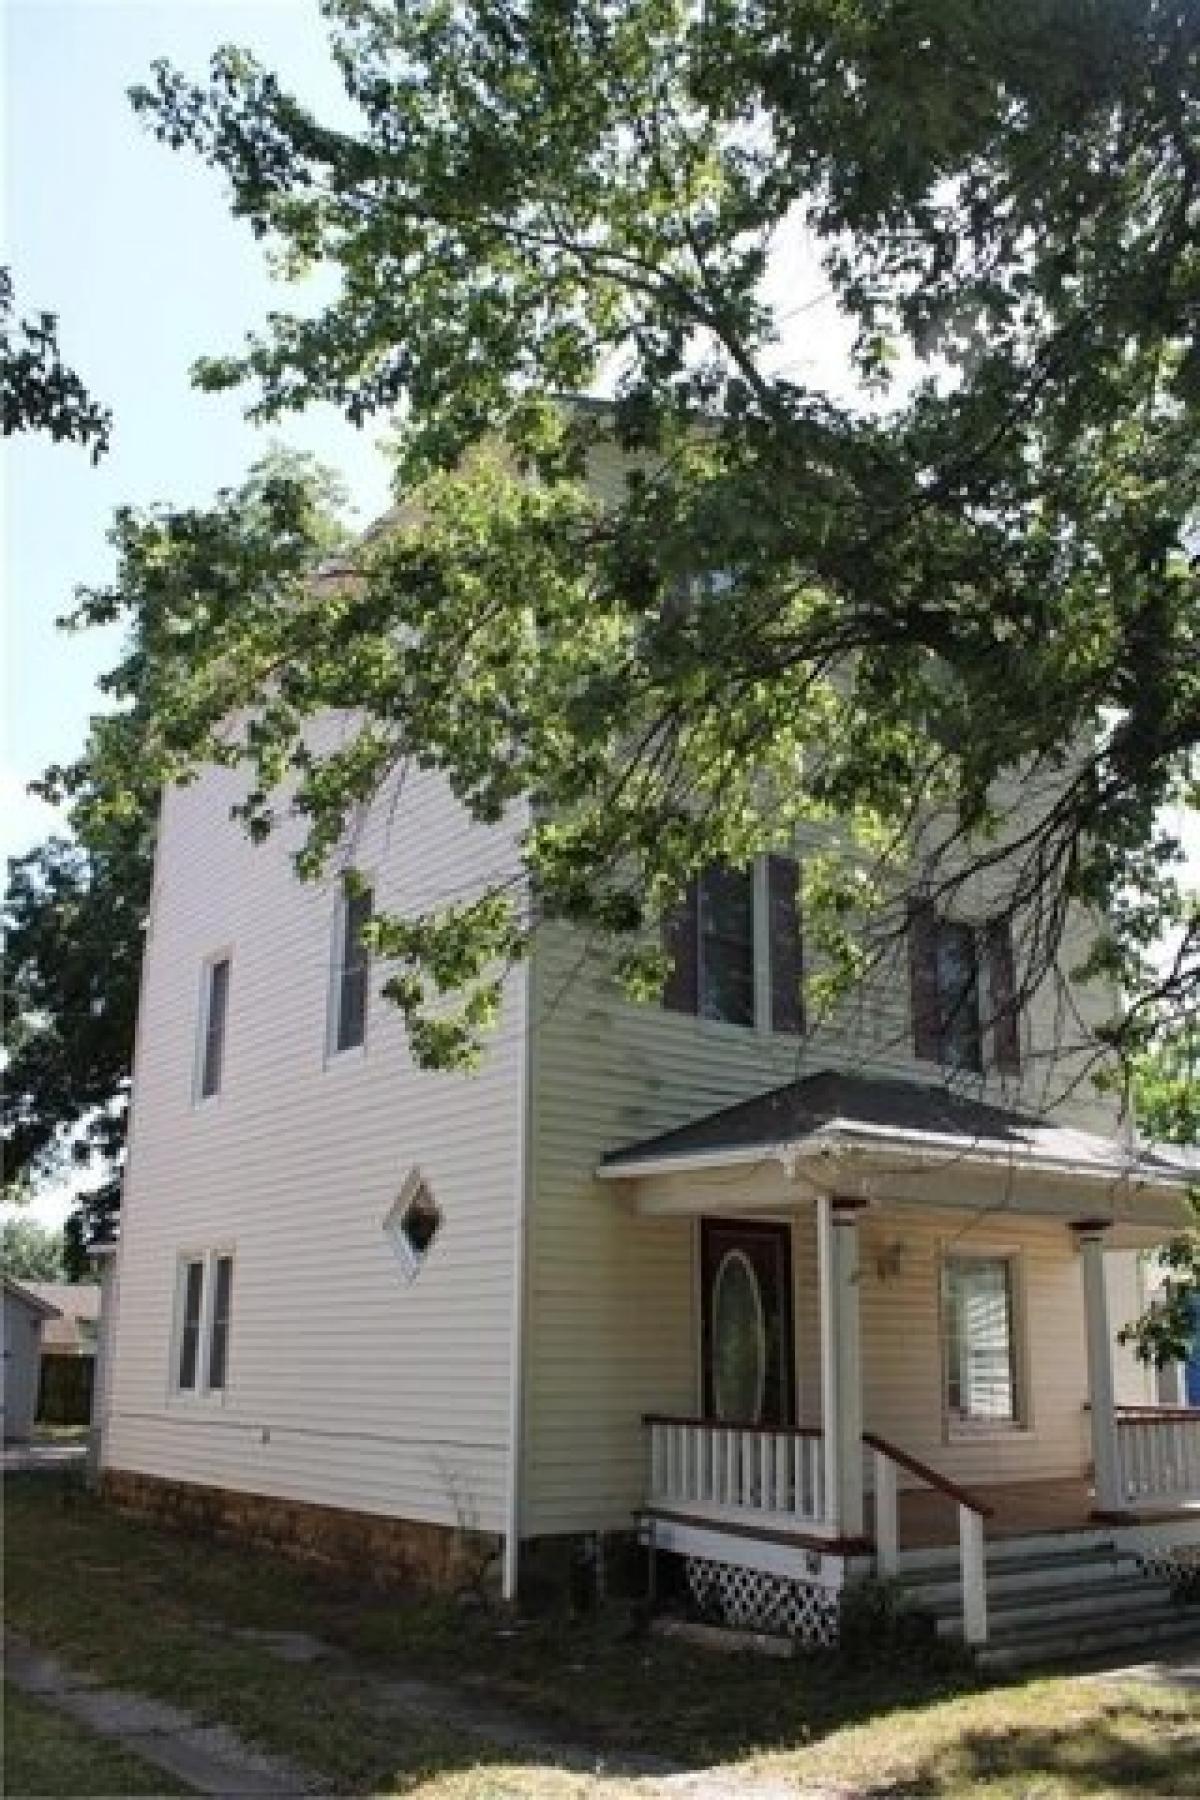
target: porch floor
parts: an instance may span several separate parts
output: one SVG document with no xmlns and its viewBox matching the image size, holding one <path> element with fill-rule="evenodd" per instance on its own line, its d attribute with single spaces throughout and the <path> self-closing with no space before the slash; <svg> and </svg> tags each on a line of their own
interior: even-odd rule
<svg viewBox="0 0 1200 1800">
<path fill-rule="evenodd" d="M 1090 1480 L 1081 1476 L 987 1485 L 972 1484 L 972 1493 L 993 1508 L 992 1516 L 985 1520 L 985 1537 L 990 1540 L 1097 1529 L 1099 1522 L 1093 1515 L 1095 1500 Z M 920 1549 L 958 1544 L 958 1509 L 956 1503 L 944 1494 L 925 1488 L 902 1490 L 898 1496 L 898 1525 L 900 1549 Z M 1161 1508 L 1157 1506 L 1122 1516 L 1125 1523 L 1200 1517 L 1200 1503 Z M 867 1530 L 873 1531 L 872 1502 L 867 1496 Z"/>
</svg>

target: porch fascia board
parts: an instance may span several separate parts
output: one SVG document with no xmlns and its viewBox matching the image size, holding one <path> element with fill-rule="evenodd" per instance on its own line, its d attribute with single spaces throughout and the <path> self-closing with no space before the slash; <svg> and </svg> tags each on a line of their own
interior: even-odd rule
<svg viewBox="0 0 1200 1800">
<path fill-rule="evenodd" d="M 761 1192 L 723 1192 L 722 1211 L 755 1213 L 789 1211 L 802 1201 L 832 1192 L 875 1203 L 959 1206 L 971 1203 L 958 1184 L 951 1194 L 938 1193 L 938 1185 L 963 1174 L 980 1180 L 1010 1179 L 1004 1208 L 1018 1214 L 1071 1218 L 1085 1202 L 1101 1211 L 1114 1230 L 1113 1247 L 1152 1247 L 1187 1226 L 1188 1173 L 1172 1174 L 1048 1155 L 1033 1146 L 998 1146 L 916 1132 L 901 1133 L 844 1121 L 799 1140 L 646 1157 L 596 1168 L 596 1178 L 610 1184 L 637 1183 L 636 1210 L 655 1215 L 699 1214 L 712 1209 L 712 1198 L 701 1185 L 686 1193 L 667 1192 L 657 1185 L 679 1176 L 702 1176 L 740 1168 L 765 1172 L 775 1167 L 787 1182 L 768 1197 Z M 926 1178 L 919 1194 L 911 1186 L 914 1175 Z M 1136 1212 L 1130 1204 L 1142 1197 Z"/>
</svg>

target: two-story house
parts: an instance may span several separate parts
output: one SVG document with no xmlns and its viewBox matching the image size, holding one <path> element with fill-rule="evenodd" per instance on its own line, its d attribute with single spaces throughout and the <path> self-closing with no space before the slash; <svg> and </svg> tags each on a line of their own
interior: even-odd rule
<svg viewBox="0 0 1200 1800">
<path fill-rule="evenodd" d="M 513 866 L 520 817 L 492 828 L 471 824 L 437 776 L 411 774 L 364 816 L 349 858 L 367 886 L 296 881 L 292 826 L 256 848 L 228 816 L 242 789 L 237 771 L 219 770 L 164 796 L 138 1028 L 131 1138 L 102 1421 L 104 1482 L 116 1499 L 347 1561 L 447 1582 L 478 1578 L 491 1559 L 510 1598 L 534 1562 L 639 1532 L 659 1575 L 672 1557 L 704 1609 L 828 1640 L 844 1584 L 872 1571 L 896 1576 L 970 1639 L 1002 1647 L 1041 1585 L 1063 1611 L 1169 1629 L 1169 1610 L 1144 1561 L 1200 1542 L 1200 1415 L 1117 1407 L 1105 1253 L 1160 1243 L 1183 1219 L 1181 1171 L 1131 1147 L 1086 1087 L 1046 1110 L 1051 1001 L 1015 1013 L 1011 942 L 992 925 L 986 894 L 952 919 L 918 908 L 907 942 L 843 1018 L 815 1027 L 804 1010 L 803 848 L 698 881 L 673 929 L 674 972 L 660 1006 L 634 1004 L 566 929 L 547 928 L 507 984 L 502 1022 L 477 1076 L 419 1072 L 359 938 L 370 909 L 425 906 Z"/>
</svg>

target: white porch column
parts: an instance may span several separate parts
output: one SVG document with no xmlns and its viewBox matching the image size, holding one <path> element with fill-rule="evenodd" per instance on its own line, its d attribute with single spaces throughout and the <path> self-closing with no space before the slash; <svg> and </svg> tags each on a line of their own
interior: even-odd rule
<svg viewBox="0 0 1200 1800">
<path fill-rule="evenodd" d="M 1091 1437 L 1094 1467 L 1096 1509 L 1106 1513 L 1122 1507 L 1118 1465 L 1111 1339 L 1103 1254 L 1107 1221 L 1084 1220 L 1072 1225 L 1081 1260 L 1085 1318 Z"/>
<path fill-rule="evenodd" d="M 864 1524 L 863 1504 L 862 1396 L 859 1297 L 858 1214 L 861 1203 L 821 1194 L 817 1207 L 826 1518 L 840 1537 L 860 1537 Z"/>
</svg>

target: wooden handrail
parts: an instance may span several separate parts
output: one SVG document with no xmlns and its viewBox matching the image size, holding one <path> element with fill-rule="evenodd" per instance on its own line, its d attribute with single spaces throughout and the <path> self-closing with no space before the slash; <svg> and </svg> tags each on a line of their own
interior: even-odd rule
<svg viewBox="0 0 1200 1800">
<path fill-rule="evenodd" d="M 1191 1407 L 1161 1406 L 1145 1404 L 1118 1404 L 1113 1408 L 1117 1418 L 1128 1417 L 1138 1419 L 1170 1421 L 1195 1422 L 1200 1423 L 1200 1407 Z"/>
<path fill-rule="evenodd" d="M 642 1416 L 642 1423 L 647 1426 L 658 1424 L 685 1427 L 760 1433 L 769 1436 L 813 1439 L 822 1437 L 823 1433 L 819 1426 L 773 1426 L 748 1422 L 693 1416 L 647 1413 Z"/>
<path fill-rule="evenodd" d="M 920 1479 L 928 1485 L 945 1494 L 959 1505 L 967 1508 L 983 1518 L 993 1517 L 994 1509 L 916 1457 L 873 1432 L 863 1432 L 863 1443 L 887 1456 L 895 1463 Z"/>
</svg>

